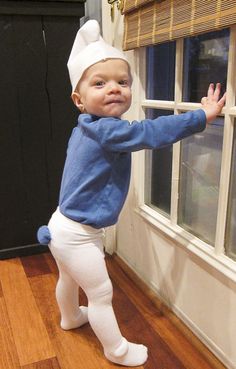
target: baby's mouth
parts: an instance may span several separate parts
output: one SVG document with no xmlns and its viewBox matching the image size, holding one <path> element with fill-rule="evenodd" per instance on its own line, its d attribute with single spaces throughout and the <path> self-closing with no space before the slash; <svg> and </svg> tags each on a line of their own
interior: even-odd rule
<svg viewBox="0 0 236 369">
<path fill-rule="evenodd" d="M 119 104 L 123 102 L 121 100 L 117 100 L 113 99 L 115 100 L 111 100 L 107 102 L 108 105 L 113 104 Z"/>
</svg>

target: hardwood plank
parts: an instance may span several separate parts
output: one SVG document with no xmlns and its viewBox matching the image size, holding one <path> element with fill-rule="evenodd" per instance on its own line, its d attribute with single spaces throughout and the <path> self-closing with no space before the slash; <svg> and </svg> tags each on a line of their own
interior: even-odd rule
<svg viewBox="0 0 236 369">
<path fill-rule="evenodd" d="M 123 335 L 131 342 L 143 343 L 148 347 L 149 355 L 148 361 L 144 365 L 144 369 L 174 369 L 185 369 L 185 367 L 179 358 L 175 354 L 174 350 L 171 349 L 160 336 L 146 320 L 141 313 L 124 292 L 113 279 L 114 294 L 113 303 L 115 312 Z"/>
<path fill-rule="evenodd" d="M 51 272 L 55 274 L 55 276 L 58 276 L 59 273 L 58 270 L 56 263 L 53 257 L 50 252 L 45 254 L 45 258 L 47 263 L 48 264 L 51 271 Z"/>
<path fill-rule="evenodd" d="M 30 282 L 33 293 L 38 305 L 54 349 L 60 365 L 62 369 L 105 369 L 120 368 L 120 366 L 110 363 L 104 356 L 99 342 L 88 324 L 78 329 L 70 331 L 63 331 L 59 325 L 60 318 L 58 308 L 55 297 L 55 289 L 57 277 L 58 276 L 51 274 L 30 278 Z"/>
<path fill-rule="evenodd" d="M 3 297 L 3 293 L 2 289 L 1 280 L 0 282 L 0 298 Z"/>
<path fill-rule="evenodd" d="M 39 275 L 51 273 L 52 272 L 48 264 L 44 255 L 45 254 L 40 254 L 38 255 L 23 257 L 20 259 L 24 269 L 25 273 L 27 277 L 31 277 Z"/>
<path fill-rule="evenodd" d="M 36 304 L 29 284 L 19 259 L 14 259 L 10 260 L 0 261 L 0 277 L 3 293 L 6 303 L 10 322 L 16 347 L 21 367 L 35 362 L 40 361 L 56 356 L 52 348 L 47 332 Z"/>
<path fill-rule="evenodd" d="M 59 365 L 58 361 L 56 357 L 49 359 L 34 363 L 21 367 L 21 369 L 61 369 L 61 367 Z"/>
<path fill-rule="evenodd" d="M 2 296 L 0 299 L 0 369 L 18 369 L 21 367 L 20 366 L 15 345 L 10 324 L 10 323 L 4 298 Z"/>
<path fill-rule="evenodd" d="M 107 262 L 109 273 L 114 280 L 118 283 L 120 288 L 126 293 L 128 298 L 133 302 L 144 318 L 162 338 L 166 343 L 175 353 L 186 369 L 226 369 L 224 365 L 196 338 L 193 334 L 151 291 L 131 270 L 119 257 L 115 256 L 114 258 L 107 258 Z"/>
<path fill-rule="evenodd" d="M 226 369 L 203 344 L 197 340 L 187 328 L 182 328 L 182 323 L 156 298 L 147 292 L 147 288 L 128 267 L 123 265 L 120 259 L 116 257 L 106 257 L 107 263 L 114 287 L 114 295 L 113 304 L 122 333 L 131 341 L 145 343 L 149 349 L 149 357 L 147 363 L 137 368 L 155 369 Z M 101 346 L 91 329 L 89 325 L 67 332 L 60 329 L 59 323 L 60 319 L 59 312 L 55 297 L 55 289 L 58 273 L 56 265 L 50 253 L 43 255 L 51 272 L 47 274 L 40 273 L 41 267 L 34 266 L 39 273 L 32 272 L 32 276 L 28 278 L 32 293 L 45 326 L 55 355 L 50 360 L 42 359 L 20 367 L 9 364 L 9 366 L 4 365 L 2 369 L 101 369 L 120 368 L 120 366 L 108 362 L 103 355 Z M 82 304 L 86 304 L 86 297 L 83 292 L 79 292 Z M 19 277 L 16 275 L 11 278 L 12 283 Z M 5 296 L 4 284 L 2 284 L 3 294 Z M 24 264 L 27 271 L 27 259 Z M 0 264 L 0 282 L 1 280 L 1 262 Z M 11 347 L 10 341 L 6 347 Z M 19 273 L 16 267 L 15 272 Z"/>
</svg>

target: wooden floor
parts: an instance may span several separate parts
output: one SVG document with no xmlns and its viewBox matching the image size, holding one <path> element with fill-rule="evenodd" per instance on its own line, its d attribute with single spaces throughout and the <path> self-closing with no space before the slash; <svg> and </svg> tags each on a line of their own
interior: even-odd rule
<svg viewBox="0 0 236 369">
<path fill-rule="evenodd" d="M 59 326 L 59 313 L 55 298 L 55 287 L 57 279 L 57 269 L 53 260 L 49 253 L 0 261 L 0 369 L 97 369 L 120 368 L 120 366 L 110 363 L 104 358 L 100 344 L 88 324 L 78 329 L 70 331 L 63 331 Z M 141 281 L 138 286 L 132 279 L 132 273 L 128 268 L 123 269 L 121 261 L 116 257 L 107 257 L 107 264 L 114 288 L 114 308 L 123 334 L 129 340 L 146 344 L 149 349 L 149 358 L 145 365 L 138 368 L 153 369 L 221 369 L 225 368 L 170 312 L 140 289 Z M 86 304 L 86 298 L 82 292 L 80 296 L 82 304 Z"/>
</svg>

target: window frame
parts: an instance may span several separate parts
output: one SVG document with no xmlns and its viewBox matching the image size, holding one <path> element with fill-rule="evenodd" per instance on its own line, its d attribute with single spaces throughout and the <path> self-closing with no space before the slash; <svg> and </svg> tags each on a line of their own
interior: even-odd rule
<svg viewBox="0 0 236 369">
<path fill-rule="evenodd" d="M 236 262 L 225 255 L 225 242 L 228 202 L 230 186 L 231 164 L 233 144 L 234 122 L 236 115 L 236 50 L 235 46 L 236 42 L 236 24 L 230 28 L 230 36 L 228 60 L 227 83 L 227 99 L 226 104 L 220 115 L 224 117 L 224 129 L 220 181 L 215 243 L 214 247 L 203 241 L 187 231 L 178 225 L 178 202 L 180 171 L 180 163 L 181 143 L 177 142 L 173 146 L 172 173 L 171 196 L 171 210 L 169 219 L 156 209 L 155 210 L 145 203 L 145 187 L 149 185 L 145 174 L 150 173 L 150 165 L 148 162 L 151 154 L 147 152 L 140 153 L 139 162 L 141 158 L 144 182 L 139 186 L 139 205 L 136 210 L 145 220 L 168 236 L 177 241 L 177 244 L 187 249 L 221 272 L 234 281 L 236 281 Z M 178 39 L 176 43 L 175 90 L 174 101 L 152 100 L 145 99 L 145 92 L 142 87 L 146 85 L 145 83 L 146 67 L 144 62 L 146 59 L 145 48 L 141 48 L 136 54 L 139 71 L 140 83 L 139 96 L 141 109 L 139 117 L 144 118 L 145 114 L 145 108 L 161 109 L 170 110 L 177 114 L 188 111 L 197 109 L 201 106 L 200 103 L 182 102 L 183 65 L 184 49 L 184 39 Z"/>
</svg>

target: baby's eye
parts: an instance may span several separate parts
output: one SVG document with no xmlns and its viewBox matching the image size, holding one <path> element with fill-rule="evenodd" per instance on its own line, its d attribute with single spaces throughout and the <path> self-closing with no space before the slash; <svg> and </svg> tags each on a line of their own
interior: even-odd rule
<svg viewBox="0 0 236 369">
<path fill-rule="evenodd" d="M 119 84 L 123 86 L 127 86 L 128 84 L 128 80 L 121 80 L 120 79 Z"/>
<path fill-rule="evenodd" d="M 95 84 L 96 87 L 100 87 L 104 86 L 105 82 L 103 81 L 96 81 Z"/>
</svg>

